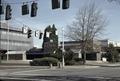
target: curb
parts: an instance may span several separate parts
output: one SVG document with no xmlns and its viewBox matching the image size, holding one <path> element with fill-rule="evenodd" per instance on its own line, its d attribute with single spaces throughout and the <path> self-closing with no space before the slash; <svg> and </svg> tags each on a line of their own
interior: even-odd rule
<svg viewBox="0 0 120 81">
<path fill-rule="evenodd" d="M 95 66 L 106 67 L 120 67 L 120 65 L 99 65 L 89 64 L 85 64 L 91 66 Z"/>
</svg>

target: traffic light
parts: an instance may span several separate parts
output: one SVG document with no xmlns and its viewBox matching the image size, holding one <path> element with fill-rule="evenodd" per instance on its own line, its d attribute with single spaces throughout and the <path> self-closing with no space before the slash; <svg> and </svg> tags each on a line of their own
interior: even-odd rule
<svg viewBox="0 0 120 81">
<path fill-rule="evenodd" d="M 52 0 L 52 9 L 55 9 L 60 8 L 60 0 Z"/>
<path fill-rule="evenodd" d="M 39 38 L 40 40 L 42 37 L 43 33 L 40 33 Z"/>
<path fill-rule="evenodd" d="M 11 12 L 12 10 L 10 5 L 7 5 L 6 7 L 6 11 L 5 20 L 7 20 L 11 19 L 11 14 L 12 16 Z"/>
<path fill-rule="evenodd" d="M 37 3 L 33 2 L 31 6 L 31 17 L 35 17 L 37 15 L 37 11 L 38 7 L 37 8 Z"/>
<path fill-rule="evenodd" d="M 32 36 L 31 33 L 32 35 L 32 30 L 30 29 L 28 29 L 28 38 L 32 37 Z"/>
<path fill-rule="evenodd" d="M 63 0 L 62 7 L 62 9 L 68 9 L 69 8 L 70 0 Z"/>
<path fill-rule="evenodd" d="M 22 15 L 26 15 L 29 14 L 29 8 L 28 4 L 23 4 L 22 7 Z"/>
<path fill-rule="evenodd" d="M 4 12 L 3 6 L 4 5 L 0 4 L 0 15 L 5 13 Z"/>
<path fill-rule="evenodd" d="M 4 8 L 3 7 L 2 0 L 0 0 L 0 15 L 4 14 Z"/>
</svg>

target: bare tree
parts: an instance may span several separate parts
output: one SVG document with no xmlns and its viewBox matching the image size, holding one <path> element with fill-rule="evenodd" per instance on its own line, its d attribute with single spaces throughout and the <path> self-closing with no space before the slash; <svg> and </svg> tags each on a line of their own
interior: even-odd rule
<svg viewBox="0 0 120 81">
<path fill-rule="evenodd" d="M 116 3 L 120 4 L 120 0 L 106 0 L 109 2 L 116 2 Z"/>
<path fill-rule="evenodd" d="M 82 54 L 84 55 L 83 57 L 85 61 L 86 59 L 85 51 L 86 52 L 88 48 L 88 47 L 92 45 L 91 43 L 92 43 L 94 38 L 97 37 L 102 34 L 103 31 L 105 26 L 106 26 L 106 20 L 102 14 L 100 9 L 98 9 L 94 3 L 93 4 L 89 4 L 85 6 L 82 7 L 78 12 L 75 19 L 72 23 L 73 24 L 67 25 L 67 32 L 66 36 L 70 39 L 78 41 L 81 41 L 82 39 Z"/>
</svg>

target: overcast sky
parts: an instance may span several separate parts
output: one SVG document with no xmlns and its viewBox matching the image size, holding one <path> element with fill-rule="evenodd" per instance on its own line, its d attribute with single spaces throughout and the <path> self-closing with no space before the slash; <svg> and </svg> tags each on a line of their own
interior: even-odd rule
<svg viewBox="0 0 120 81">
<path fill-rule="evenodd" d="M 36 30 L 41 30 L 43 32 L 46 26 L 47 27 L 49 25 L 55 24 L 58 30 L 58 32 L 59 32 L 63 31 L 61 29 L 62 27 L 66 27 L 66 25 L 71 23 L 74 19 L 76 14 L 80 8 L 84 5 L 86 5 L 90 2 L 95 2 L 99 9 L 100 8 L 102 10 L 103 14 L 107 19 L 108 21 L 108 26 L 105 28 L 104 35 L 100 38 L 104 39 L 108 39 L 116 41 L 120 41 L 120 9 L 120 4 L 114 3 L 116 2 L 110 3 L 106 1 L 108 0 L 70 0 L 70 8 L 66 10 L 62 10 L 62 8 L 56 9 L 57 10 L 52 10 L 51 5 L 51 0 L 39 0 L 35 1 L 38 3 L 38 12 L 36 17 L 32 17 L 31 19 L 30 15 L 21 16 L 21 9 L 22 3 L 20 2 L 25 2 L 34 1 L 36 0 L 3 0 L 7 3 L 18 3 L 16 4 L 10 4 L 12 7 L 12 18 L 9 22 L 14 26 L 18 26 L 18 24 L 20 29 L 22 26 L 22 24 L 24 24 L 30 27 L 31 29 Z M 37 38 L 35 38 L 34 41 L 34 45 L 38 47 L 42 47 L 41 46 L 43 40 L 42 39 L 40 40 Z M 30 7 L 31 4 L 32 3 L 28 3 Z M 61 35 L 61 33 L 58 34 Z M 60 40 L 62 39 L 60 38 L 59 38 Z M 62 0 L 60 1 L 62 2 Z M 62 5 L 62 3 L 60 4 Z M 61 37 L 60 35 L 59 37 Z"/>
</svg>

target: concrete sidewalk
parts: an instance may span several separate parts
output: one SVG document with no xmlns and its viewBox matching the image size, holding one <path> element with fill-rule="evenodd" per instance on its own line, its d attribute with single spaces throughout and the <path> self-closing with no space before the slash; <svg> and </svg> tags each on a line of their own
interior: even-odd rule
<svg viewBox="0 0 120 81">
<path fill-rule="evenodd" d="M 11 60 L 5 61 L 7 60 L 3 60 L 2 59 L 1 64 L 6 65 L 29 65 L 30 60 Z"/>
<path fill-rule="evenodd" d="M 115 63 L 111 63 L 99 61 L 86 61 L 86 64 L 84 64 L 90 66 L 94 66 L 107 67 L 120 67 L 120 62 Z"/>
<path fill-rule="evenodd" d="M 91 68 L 104 67 L 120 67 L 120 62 L 118 63 L 111 63 L 99 61 L 86 61 L 86 64 L 84 65 L 77 65 L 69 66 L 65 66 L 64 69 L 72 69 L 85 68 Z M 0 66 L 1 68 L 6 67 L 4 68 L 10 67 L 8 68 L 16 67 L 20 68 L 21 67 L 41 67 L 47 69 L 45 68 L 50 68 L 50 66 L 31 66 L 28 64 L 22 63 L 24 64 L 17 63 L 19 64 L 15 63 L 16 64 L 12 63 L 4 63 L 0 64 Z M 53 69 L 57 69 L 58 67 L 59 66 L 54 66 Z"/>
</svg>

